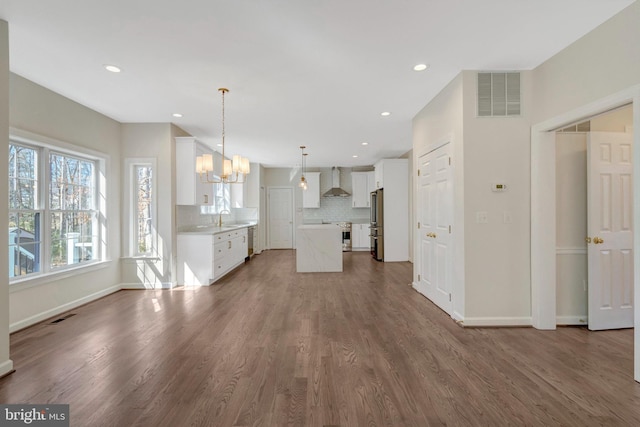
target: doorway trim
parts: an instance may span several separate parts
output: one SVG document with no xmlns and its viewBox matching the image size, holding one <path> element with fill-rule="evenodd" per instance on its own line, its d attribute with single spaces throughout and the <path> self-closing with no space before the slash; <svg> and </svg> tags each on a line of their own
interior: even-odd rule
<svg viewBox="0 0 640 427">
<path fill-rule="evenodd" d="M 595 101 L 532 126 L 531 133 L 531 303 L 532 325 L 538 329 L 552 330 L 556 328 L 556 256 L 555 143 L 554 129 L 591 117 L 627 104 L 632 103 L 634 132 L 633 139 L 634 146 L 640 147 L 640 84 Z M 634 219 L 634 265 L 640 266 L 640 197 L 637 192 L 640 187 L 640 150 L 633 150 L 633 177 L 634 195 L 633 199 Z M 640 268 L 635 268 L 634 273 L 634 312 L 635 378 L 640 381 Z"/>
</svg>

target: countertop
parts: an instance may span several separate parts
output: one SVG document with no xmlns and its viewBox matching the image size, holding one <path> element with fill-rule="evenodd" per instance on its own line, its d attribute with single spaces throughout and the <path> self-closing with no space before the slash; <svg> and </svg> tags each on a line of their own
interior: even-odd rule
<svg viewBox="0 0 640 427">
<path fill-rule="evenodd" d="M 243 222 L 245 223 L 225 224 L 223 223 L 222 227 L 213 224 L 207 225 L 202 225 L 192 226 L 181 228 L 178 232 L 178 234 L 196 234 L 203 235 L 214 234 L 231 231 L 232 230 L 250 227 L 254 226 L 258 223 L 254 222 Z"/>
</svg>

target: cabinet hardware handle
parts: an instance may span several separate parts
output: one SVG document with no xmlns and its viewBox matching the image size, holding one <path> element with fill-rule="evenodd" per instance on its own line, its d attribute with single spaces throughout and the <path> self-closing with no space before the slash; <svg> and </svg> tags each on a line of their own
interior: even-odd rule
<svg viewBox="0 0 640 427">
<path fill-rule="evenodd" d="M 231 249 L 232 243 L 229 239 L 228 244 L 228 249 Z"/>
</svg>

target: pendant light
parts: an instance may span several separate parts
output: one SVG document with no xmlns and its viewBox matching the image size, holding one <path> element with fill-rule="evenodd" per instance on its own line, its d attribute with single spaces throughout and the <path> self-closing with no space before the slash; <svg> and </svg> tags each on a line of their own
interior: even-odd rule
<svg viewBox="0 0 640 427">
<path fill-rule="evenodd" d="M 218 90 L 222 95 L 222 142 L 221 146 L 222 162 L 222 171 L 219 171 L 217 176 L 214 170 L 213 159 L 213 154 L 205 154 L 196 157 L 196 170 L 200 175 L 201 181 L 211 183 L 244 183 L 247 175 L 250 173 L 250 168 L 249 159 L 238 155 L 234 155 L 231 160 L 225 158 L 225 94 L 230 90 L 226 88 L 219 88 Z"/>
<path fill-rule="evenodd" d="M 308 153 L 304 153 L 304 148 L 305 150 L 306 146 L 300 146 L 301 152 L 301 177 L 300 179 L 299 186 L 302 190 L 306 190 L 307 188 L 307 182 L 304 174 L 305 170 L 305 159 Z"/>
</svg>

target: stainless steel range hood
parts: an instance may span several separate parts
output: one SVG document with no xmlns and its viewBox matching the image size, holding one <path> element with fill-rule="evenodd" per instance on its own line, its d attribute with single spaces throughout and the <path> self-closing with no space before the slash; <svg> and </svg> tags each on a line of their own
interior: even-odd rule
<svg viewBox="0 0 640 427">
<path fill-rule="evenodd" d="M 348 197 L 351 195 L 340 187 L 340 172 L 338 167 L 332 167 L 332 188 L 323 194 L 323 197 Z"/>
</svg>

